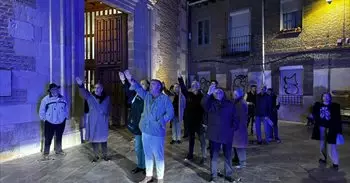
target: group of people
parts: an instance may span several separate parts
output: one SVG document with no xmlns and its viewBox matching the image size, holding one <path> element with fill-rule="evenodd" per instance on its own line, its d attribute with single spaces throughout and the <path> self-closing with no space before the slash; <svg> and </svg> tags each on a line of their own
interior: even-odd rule
<svg viewBox="0 0 350 183">
<path fill-rule="evenodd" d="M 135 149 L 137 160 L 137 166 L 131 173 L 145 173 L 145 178 L 139 183 L 147 183 L 153 181 L 153 170 L 155 162 L 158 183 L 162 183 L 164 176 L 164 149 L 167 123 L 172 122 L 172 137 L 171 144 L 181 144 L 182 120 L 184 125 L 184 137 L 188 136 L 189 140 L 188 152 L 185 161 L 193 161 L 196 133 L 199 138 L 201 149 L 201 164 L 206 161 L 207 139 L 209 140 L 211 177 L 210 182 L 216 182 L 218 178 L 218 164 L 219 150 L 223 150 L 225 167 L 224 178 L 230 182 L 234 182 L 232 161 L 239 167 L 246 167 L 246 148 L 248 144 L 248 134 L 249 124 L 251 124 L 251 133 L 255 133 L 252 126 L 255 121 L 255 132 L 258 144 L 268 143 L 275 139 L 277 143 L 281 142 L 278 133 L 277 117 L 279 105 L 276 95 L 269 89 L 263 86 L 258 94 L 255 84 L 251 86 L 249 92 L 245 93 L 242 88 L 238 88 L 233 91 L 233 100 L 226 96 L 224 89 L 220 88 L 217 81 L 212 82 L 207 92 L 202 92 L 199 81 L 193 81 L 189 90 L 186 86 L 181 74 L 178 74 L 178 81 L 168 90 L 160 80 L 154 79 L 150 81 L 143 80 L 139 83 L 135 80 L 130 71 L 119 72 L 119 77 L 124 87 L 129 108 L 127 128 L 135 137 Z M 93 92 L 89 92 L 80 78 L 76 78 L 76 82 L 85 101 L 85 112 L 89 114 L 86 126 L 86 140 L 91 142 L 95 155 L 91 161 L 97 162 L 101 156 L 105 161 L 109 160 L 107 153 L 108 123 L 110 107 L 110 100 L 104 91 L 102 83 L 96 84 Z M 313 116 L 316 121 L 312 138 L 321 141 L 321 153 L 322 157 L 318 162 L 327 163 L 327 155 L 324 149 L 328 149 L 333 164 L 333 168 L 338 169 L 339 162 L 336 147 L 338 138 L 342 133 L 340 118 L 340 109 L 338 104 L 332 103 L 330 94 L 326 93 L 322 96 L 322 101 L 315 104 L 313 110 Z M 50 84 L 48 94 L 41 102 L 39 113 L 40 119 L 45 122 L 45 144 L 43 156 L 47 160 L 50 151 L 50 147 L 53 136 L 56 135 L 56 145 L 55 152 L 59 155 L 64 155 L 61 144 L 66 119 L 68 119 L 68 105 L 64 98 L 59 92 L 60 85 Z M 261 122 L 264 126 L 265 138 L 263 142 L 261 135 Z M 102 149 L 102 156 L 99 155 L 99 145 Z M 328 142 L 332 148 L 326 148 Z M 234 151 L 235 158 L 231 158 Z"/>
</svg>

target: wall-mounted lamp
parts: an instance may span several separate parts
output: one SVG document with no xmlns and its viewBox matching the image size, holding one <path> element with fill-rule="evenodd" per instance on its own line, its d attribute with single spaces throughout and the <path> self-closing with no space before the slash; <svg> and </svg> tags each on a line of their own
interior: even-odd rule
<svg viewBox="0 0 350 183">
<path fill-rule="evenodd" d="M 327 3 L 330 4 L 332 3 L 332 0 L 326 0 Z"/>
</svg>

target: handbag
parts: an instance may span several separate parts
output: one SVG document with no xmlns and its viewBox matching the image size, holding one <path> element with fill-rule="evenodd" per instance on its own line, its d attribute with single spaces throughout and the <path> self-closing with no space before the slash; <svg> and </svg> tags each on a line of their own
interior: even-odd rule
<svg viewBox="0 0 350 183">
<path fill-rule="evenodd" d="M 336 143 L 338 145 L 343 145 L 344 143 L 344 138 L 342 134 L 337 134 Z"/>
</svg>

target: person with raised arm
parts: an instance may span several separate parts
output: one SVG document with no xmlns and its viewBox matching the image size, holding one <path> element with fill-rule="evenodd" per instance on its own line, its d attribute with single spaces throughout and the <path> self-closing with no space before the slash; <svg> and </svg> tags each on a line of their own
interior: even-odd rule
<svg viewBox="0 0 350 183">
<path fill-rule="evenodd" d="M 77 76 L 76 81 L 79 87 L 80 92 L 83 98 L 87 101 L 89 109 L 88 123 L 86 127 L 86 140 L 91 142 L 94 153 L 94 158 L 93 156 L 92 162 L 97 162 L 100 157 L 99 153 L 100 145 L 102 149 L 102 157 L 105 161 L 109 161 L 107 154 L 107 145 L 109 125 L 110 103 L 110 97 L 105 94 L 103 86 L 100 82 L 95 85 L 95 90 L 91 93 L 86 89 L 84 87 L 83 81 Z"/>
<path fill-rule="evenodd" d="M 119 78 L 123 84 L 123 88 L 126 94 L 128 103 L 131 107 L 130 108 L 130 112 L 128 115 L 128 122 L 127 127 L 130 132 L 135 135 L 135 149 L 137 160 L 137 167 L 131 171 L 134 174 L 141 172 L 146 173 L 145 168 L 145 157 L 142 142 L 142 134 L 139 125 L 144 106 L 144 102 L 142 98 L 133 90 L 130 90 L 130 85 L 131 85 L 125 77 L 124 73 L 123 72 L 119 72 Z M 143 89 L 147 91 L 149 90 L 149 85 L 150 85 L 149 81 L 143 79 L 140 83 Z"/>
<path fill-rule="evenodd" d="M 216 88 L 215 85 L 211 85 L 208 91 L 207 95 L 204 96 L 201 102 L 204 109 L 208 116 L 208 119 L 204 125 L 207 127 L 207 136 L 210 142 L 210 161 L 211 177 L 210 182 L 217 182 L 217 163 L 221 146 L 223 150 L 225 159 L 225 179 L 230 182 L 235 182 L 232 176 L 233 172 L 232 163 L 232 147 L 234 132 L 238 127 L 238 121 L 236 117 L 235 105 L 230 100 L 226 99 L 224 91 L 220 88 Z"/>
<path fill-rule="evenodd" d="M 163 183 L 164 175 L 164 148 L 166 132 L 166 123 L 174 118 L 174 111 L 172 103 L 168 96 L 164 95 L 162 92 L 163 89 L 161 81 L 156 79 L 152 79 L 150 83 L 150 90 L 148 91 L 144 90 L 133 78 L 130 72 L 127 69 L 124 73 L 127 79 L 131 85 L 130 89 L 135 90 L 140 97 L 144 100 L 144 108 L 139 125 L 142 133 L 142 139 L 145 156 L 146 176 L 140 183 L 147 183 L 152 181 L 154 164 L 154 159 L 155 159 L 157 178 L 157 183 Z"/>
<path fill-rule="evenodd" d="M 185 159 L 187 161 L 193 161 L 193 156 L 195 141 L 195 135 L 197 134 L 200 140 L 201 149 L 202 155 L 200 163 L 203 164 L 206 160 L 206 150 L 205 131 L 203 127 L 203 121 L 204 111 L 201 102 L 203 95 L 199 90 L 200 89 L 200 85 L 198 81 L 193 81 L 189 91 L 186 87 L 184 81 L 180 73 L 178 73 L 178 79 L 181 90 L 186 100 L 186 105 L 184 115 L 185 124 L 187 125 L 189 137 L 189 148 L 188 153 Z M 185 130 L 187 129 L 185 125 Z"/>
</svg>

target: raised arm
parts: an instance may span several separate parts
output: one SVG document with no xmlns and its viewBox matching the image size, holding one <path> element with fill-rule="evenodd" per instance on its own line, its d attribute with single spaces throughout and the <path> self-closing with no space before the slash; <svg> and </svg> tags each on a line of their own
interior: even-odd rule
<svg viewBox="0 0 350 183">
<path fill-rule="evenodd" d="M 188 91 L 187 87 L 186 87 L 183 79 L 182 76 L 178 76 L 178 79 L 179 85 L 181 89 L 182 94 L 187 98 L 188 96 Z"/>
<path fill-rule="evenodd" d="M 212 94 L 214 93 L 215 87 L 214 85 L 211 85 L 208 91 L 207 95 L 204 96 L 201 101 L 202 108 L 203 108 L 205 112 L 209 112 L 215 110 L 215 107 L 213 103 L 213 99 Z"/>
<path fill-rule="evenodd" d="M 83 81 L 78 77 L 77 76 L 76 81 L 77 82 L 79 89 L 80 93 L 85 100 L 87 100 L 91 95 L 91 93 L 84 88 Z"/>
<path fill-rule="evenodd" d="M 146 97 L 147 93 L 147 91 L 143 89 L 139 83 L 135 80 L 133 78 L 129 70 L 126 70 L 124 73 L 126 78 L 129 82 L 131 86 L 130 89 L 131 90 L 135 90 L 138 95 L 143 99 Z"/>
<path fill-rule="evenodd" d="M 119 72 L 119 77 L 123 85 L 123 89 L 125 93 L 128 100 L 128 101 L 134 97 L 135 97 L 136 93 L 134 90 L 130 90 L 130 87 L 131 85 L 125 77 L 124 73 L 123 72 Z"/>
</svg>

